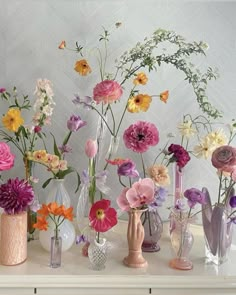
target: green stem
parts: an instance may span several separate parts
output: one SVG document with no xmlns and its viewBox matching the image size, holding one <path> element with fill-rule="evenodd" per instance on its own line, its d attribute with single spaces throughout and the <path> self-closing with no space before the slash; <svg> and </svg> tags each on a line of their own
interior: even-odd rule
<svg viewBox="0 0 236 295">
<path fill-rule="evenodd" d="M 73 131 L 69 131 L 67 135 L 63 141 L 63 145 L 66 145 L 68 142 L 71 136 L 72 132 Z"/>
<path fill-rule="evenodd" d="M 95 162 L 94 158 L 90 158 L 92 159 L 89 159 L 89 175 L 91 179 L 91 183 L 89 189 L 89 193 L 90 203 L 92 204 L 94 203 L 96 188 L 95 170 Z"/>
<path fill-rule="evenodd" d="M 115 134 L 116 137 L 118 133 L 123 119 L 128 105 L 128 102 L 127 102 L 123 112 L 120 120 L 118 126 L 117 130 Z"/>
<path fill-rule="evenodd" d="M 218 204 L 220 203 L 221 191 L 221 185 L 223 172 L 221 172 L 220 175 L 220 180 L 219 178 L 220 182 L 219 180 L 219 185 L 218 198 L 218 202 L 217 200 Z"/>
<path fill-rule="evenodd" d="M 144 179 L 146 176 L 145 167 L 144 162 L 143 155 L 144 154 L 140 153 L 142 165 L 143 172 L 144 174 Z"/>
</svg>

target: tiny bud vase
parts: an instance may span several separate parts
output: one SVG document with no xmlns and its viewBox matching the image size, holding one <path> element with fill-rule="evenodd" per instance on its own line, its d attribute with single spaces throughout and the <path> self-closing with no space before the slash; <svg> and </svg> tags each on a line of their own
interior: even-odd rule
<svg viewBox="0 0 236 295">
<path fill-rule="evenodd" d="M 142 254 L 142 245 L 144 238 L 144 228 L 142 224 L 141 217 L 141 215 L 148 209 L 144 210 L 139 210 L 131 209 L 129 213 L 129 217 L 127 233 L 128 247 L 128 256 L 124 258 L 123 262 L 126 266 L 134 268 L 143 268 L 148 266 L 147 262 L 144 258 Z"/>
<path fill-rule="evenodd" d="M 192 234 L 190 230 L 189 229 L 189 219 L 186 218 L 182 220 L 178 218 L 174 218 L 172 214 L 172 219 L 171 223 L 170 234 L 171 244 L 175 254 L 175 258 L 174 258 L 169 262 L 169 266 L 172 268 L 182 270 L 189 270 L 193 268 L 193 264 L 190 260 L 189 258 L 189 254 L 193 245 L 194 239 Z"/>
<path fill-rule="evenodd" d="M 88 256 L 93 270 L 101 270 L 105 268 L 105 264 L 107 259 L 107 244 L 106 239 L 103 238 L 99 240 L 99 243 L 96 239 L 89 245 L 88 250 Z"/>
<path fill-rule="evenodd" d="M 213 207 L 212 206 L 210 196 L 208 191 L 205 187 L 201 190 L 205 193 L 206 204 L 202 205 L 202 219 L 205 241 L 205 249 L 206 263 L 211 263 L 219 265 L 227 261 L 232 241 L 233 231 L 234 225 L 228 220 L 228 216 L 232 210 L 228 203 L 224 204 L 218 203 Z M 231 198 L 229 196 L 228 200 Z"/>
<path fill-rule="evenodd" d="M 57 268 L 61 266 L 61 262 L 62 246 L 62 239 L 59 235 L 59 232 L 55 230 L 55 233 L 53 237 L 51 237 L 51 242 L 50 259 L 50 267 L 55 268 Z"/>
<path fill-rule="evenodd" d="M 163 232 L 163 224 L 161 219 L 158 213 L 157 209 L 152 209 L 154 210 L 146 211 L 143 213 L 141 218 L 144 229 L 145 237 L 144 235 L 144 240 L 142 244 L 142 251 L 145 252 L 156 252 L 160 250 L 160 245 L 159 247 L 158 241 L 160 240 L 162 232 Z"/>
<path fill-rule="evenodd" d="M 1 255 L 1 264 L 6 265 L 16 265 L 22 263 L 26 260 L 27 256 L 27 212 L 20 212 L 22 213 L 11 215 L 2 212 L 1 219 L 1 243 L 0 247 Z"/>
</svg>

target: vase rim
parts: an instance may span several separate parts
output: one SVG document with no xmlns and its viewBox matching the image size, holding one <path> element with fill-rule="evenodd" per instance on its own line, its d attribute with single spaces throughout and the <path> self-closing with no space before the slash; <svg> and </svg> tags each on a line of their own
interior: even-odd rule
<svg viewBox="0 0 236 295">
<path fill-rule="evenodd" d="M 95 238 L 94 241 L 94 242 L 96 246 L 100 247 L 104 246 L 106 242 L 106 238 L 102 238 L 98 239 L 100 240 L 99 244 Z"/>
</svg>

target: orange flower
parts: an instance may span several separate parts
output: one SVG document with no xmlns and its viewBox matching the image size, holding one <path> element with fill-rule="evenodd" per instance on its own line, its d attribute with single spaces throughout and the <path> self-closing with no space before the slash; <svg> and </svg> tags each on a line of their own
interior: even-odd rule
<svg viewBox="0 0 236 295">
<path fill-rule="evenodd" d="M 64 210 L 62 214 L 63 217 L 64 215 L 64 218 L 69 220 L 72 221 L 73 221 L 73 208 L 71 207 L 69 208 Z"/>
<path fill-rule="evenodd" d="M 43 204 L 41 209 L 38 210 L 37 213 L 44 216 L 45 217 L 49 215 L 49 213 L 48 206 L 44 204 Z"/>
<path fill-rule="evenodd" d="M 80 74 L 80 75 L 85 76 L 90 73 L 91 73 L 91 69 L 89 65 L 85 59 L 81 59 L 83 60 L 78 60 L 75 65 L 74 70 Z"/>
<path fill-rule="evenodd" d="M 166 103 L 169 97 L 169 91 L 167 90 L 161 93 L 160 94 L 160 100 L 164 102 L 165 103 Z"/>
<path fill-rule="evenodd" d="M 60 49 L 64 49 L 66 46 L 66 42 L 63 40 L 58 47 Z"/>
<path fill-rule="evenodd" d="M 139 73 L 138 73 L 136 77 L 133 81 L 134 85 L 140 85 L 138 84 L 145 85 L 147 83 L 148 79 L 145 73 L 141 72 Z"/>
<path fill-rule="evenodd" d="M 136 113 L 141 111 L 146 112 L 149 108 L 150 104 L 152 101 L 152 97 L 146 94 L 139 94 L 133 97 L 129 98 L 128 103 L 128 105 L 127 110 L 132 113 Z"/>
<path fill-rule="evenodd" d="M 65 209 L 64 205 L 58 206 L 59 205 L 55 202 L 51 202 L 53 203 L 49 203 L 48 206 L 49 213 L 54 215 L 56 216 L 63 215 L 63 213 Z"/>
<path fill-rule="evenodd" d="M 38 229 L 41 230 L 45 230 L 45 232 L 48 228 L 48 223 L 45 216 L 37 216 L 37 223 L 34 224 L 33 227 Z"/>
</svg>

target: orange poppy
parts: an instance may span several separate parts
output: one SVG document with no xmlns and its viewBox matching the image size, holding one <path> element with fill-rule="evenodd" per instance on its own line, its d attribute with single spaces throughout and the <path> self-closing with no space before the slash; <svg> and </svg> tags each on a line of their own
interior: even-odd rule
<svg viewBox="0 0 236 295">
<path fill-rule="evenodd" d="M 45 217 L 49 215 L 49 213 L 48 206 L 44 204 L 42 204 L 42 208 L 37 211 L 37 213 L 44 216 Z"/>
<path fill-rule="evenodd" d="M 69 208 L 64 210 L 62 214 L 63 217 L 64 215 L 64 218 L 69 220 L 72 221 L 73 221 L 73 207 L 71 207 Z"/>
<path fill-rule="evenodd" d="M 48 206 L 49 213 L 54 215 L 56 216 L 63 215 L 63 213 L 65 209 L 64 205 L 58 206 L 59 205 L 55 202 L 51 202 L 53 203 L 49 203 Z"/>
<path fill-rule="evenodd" d="M 48 228 L 48 223 L 45 216 L 38 216 L 37 219 L 37 223 L 34 224 L 33 227 L 38 229 L 41 230 L 45 230 L 45 232 Z"/>
<path fill-rule="evenodd" d="M 85 59 L 81 59 L 83 60 L 78 60 L 75 65 L 74 70 L 80 74 L 80 75 L 85 76 L 90 73 L 91 73 L 91 69 L 89 65 Z"/>
</svg>

